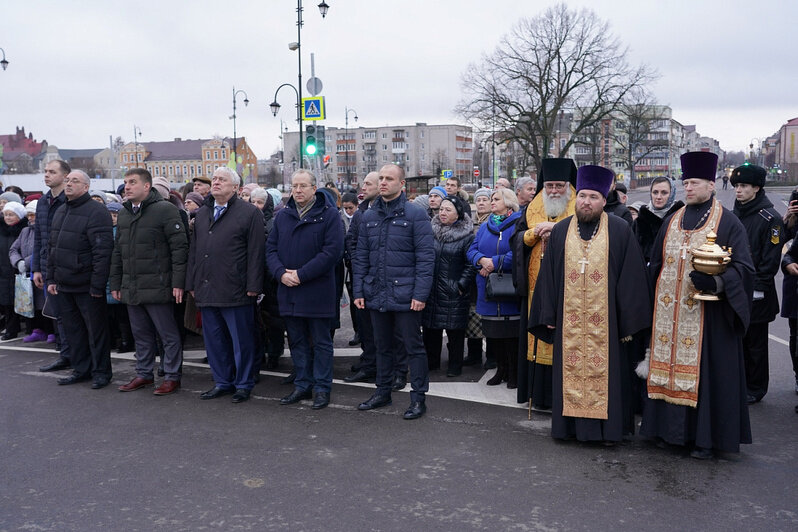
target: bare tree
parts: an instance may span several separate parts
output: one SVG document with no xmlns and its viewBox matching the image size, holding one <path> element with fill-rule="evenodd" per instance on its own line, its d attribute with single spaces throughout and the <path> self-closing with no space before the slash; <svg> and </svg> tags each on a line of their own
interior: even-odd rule
<svg viewBox="0 0 798 532">
<path fill-rule="evenodd" d="M 627 99 L 620 105 L 616 114 L 617 119 L 613 134 L 614 141 L 621 147 L 623 154 L 622 160 L 623 164 L 629 172 L 630 180 L 635 179 L 635 167 L 642 160 L 650 155 L 663 150 L 668 150 L 670 144 L 669 133 L 670 125 L 662 132 L 662 121 L 667 119 L 665 107 L 656 105 L 650 95 L 643 88 L 638 88 L 628 94 Z"/>
<path fill-rule="evenodd" d="M 554 139 L 559 111 L 573 111 L 574 119 L 571 125 L 571 137 L 559 153 L 566 153 L 577 136 L 612 113 L 630 90 L 646 84 L 656 76 L 647 66 L 632 67 L 627 63 L 627 50 L 611 33 L 608 25 L 592 11 L 584 9 L 578 12 L 560 3 L 535 18 L 522 18 L 508 34 L 504 36 L 495 51 L 468 67 L 461 80 L 464 97 L 455 110 L 479 129 L 490 130 L 495 127 L 506 138 L 514 140 L 529 154 L 536 167 L 540 168 L 540 160 L 547 156 L 550 143 Z"/>
<path fill-rule="evenodd" d="M 447 153 L 445 149 L 437 148 L 432 154 L 432 161 L 433 171 L 435 175 L 440 176 L 442 171 L 443 170 L 448 169 L 449 161 Z"/>
</svg>

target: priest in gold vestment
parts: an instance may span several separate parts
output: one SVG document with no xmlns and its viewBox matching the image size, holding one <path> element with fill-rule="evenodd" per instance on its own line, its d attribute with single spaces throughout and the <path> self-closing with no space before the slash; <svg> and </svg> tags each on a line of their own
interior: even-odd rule
<svg viewBox="0 0 798 532">
<path fill-rule="evenodd" d="M 577 170 L 573 160 L 564 158 L 547 158 L 542 160 L 536 195 L 524 212 L 524 230 L 520 232 L 518 227 L 514 238 L 523 238 L 522 257 L 520 264 L 526 275 L 527 307 L 525 316 L 528 316 L 545 248 L 552 229 L 556 223 L 574 214 L 576 195 L 575 187 Z M 520 344 L 518 391 L 518 402 L 523 403 L 529 400 L 533 408 L 540 411 L 549 411 L 552 405 L 552 344 L 541 341 L 531 334 L 526 333 L 527 325 L 524 319 L 523 328 L 524 338 Z M 515 254 L 518 247 L 513 246 Z"/>
<path fill-rule="evenodd" d="M 553 343 L 552 437 L 559 439 L 576 439 L 586 441 L 618 442 L 633 429 L 632 420 L 625 419 L 625 401 L 633 399 L 622 391 L 629 386 L 622 380 L 631 378 L 620 342 L 629 340 L 632 335 L 651 326 L 651 301 L 643 256 L 628 223 L 620 218 L 603 213 L 603 209 L 614 175 L 610 170 L 597 166 L 582 166 L 577 172 L 576 214 L 563 220 L 552 229 L 538 276 L 530 312 L 529 332 Z"/>
</svg>

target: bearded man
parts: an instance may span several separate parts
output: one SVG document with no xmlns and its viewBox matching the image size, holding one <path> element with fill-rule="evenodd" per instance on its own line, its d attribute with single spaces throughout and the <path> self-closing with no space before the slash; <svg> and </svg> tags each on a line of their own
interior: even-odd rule
<svg viewBox="0 0 798 532">
<path fill-rule="evenodd" d="M 574 214 L 576 192 L 574 188 L 577 172 L 573 159 L 548 158 L 542 160 L 541 169 L 538 177 L 537 192 L 525 211 L 514 234 L 514 260 L 513 271 L 516 276 L 520 296 L 526 299 L 526 305 L 521 304 L 522 312 L 527 313 L 532 300 L 538 275 L 546 244 L 552 229 L 556 223 Z M 531 407 L 537 410 L 550 411 L 552 404 L 552 345 L 537 339 L 527 332 L 526 313 L 521 321 L 518 364 L 519 385 L 516 398 L 519 403 L 531 402 Z"/>
<path fill-rule="evenodd" d="M 614 176 L 610 169 L 589 165 L 579 168 L 577 175 L 576 214 L 557 223 L 551 231 L 541 265 L 530 311 L 530 333 L 553 344 L 552 437 L 559 439 L 575 438 L 581 441 L 598 441 L 612 445 L 634 430 L 633 419 L 628 419 L 627 396 L 624 392 L 631 377 L 623 369 L 629 366 L 620 343 L 651 325 L 649 289 L 642 254 L 629 225 L 620 218 L 603 212 Z"/>
</svg>

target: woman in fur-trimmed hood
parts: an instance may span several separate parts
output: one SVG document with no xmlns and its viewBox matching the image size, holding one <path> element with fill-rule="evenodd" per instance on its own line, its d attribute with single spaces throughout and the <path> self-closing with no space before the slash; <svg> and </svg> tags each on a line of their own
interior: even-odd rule
<svg viewBox="0 0 798 532">
<path fill-rule="evenodd" d="M 468 262 L 467 253 L 473 239 L 473 223 L 467 212 L 467 205 L 460 197 L 448 196 L 442 201 L 439 212 L 431 220 L 436 256 L 432 290 L 425 306 L 422 320 L 424 328 L 423 336 L 430 369 L 439 369 L 442 346 L 442 330 L 447 330 L 449 359 L 447 377 L 460 375 L 462 367 L 465 333 L 469 312 L 469 293 L 477 269 Z"/>
</svg>

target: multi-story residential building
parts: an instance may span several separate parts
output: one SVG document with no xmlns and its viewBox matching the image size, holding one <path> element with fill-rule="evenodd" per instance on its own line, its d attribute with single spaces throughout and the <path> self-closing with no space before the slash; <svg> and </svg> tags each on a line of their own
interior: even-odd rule
<svg viewBox="0 0 798 532">
<path fill-rule="evenodd" d="M 429 125 L 424 122 L 406 126 L 363 127 L 351 128 L 325 127 L 325 151 L 330 157 L 328 166 L 323 169 L 323 158 L 315 156 L 313 161 L 308 161 L 315 170 L 322 173 L 323 180 L 345 183 L 359 181 L 368 172 L 378 170 L 383 164 L 394 163 L 403 167 L 408 177 L 440 175 L 441 170 L 452 170 L 454 175 L 463 178 L 472 175 L 473 147 L 472 129 L 467 126 L 450 124 L 444 125 Z M 295 169 L 299 152 L 299 132 L 285 132 L 284 136 L 285 162 L 288 169 Z"/>
<path fill-rule="evenodd" d="M 779 130 L 775 148 L 775 163 L 784 171 L 786 171 L 789 178 L 795 179 L 798 175 L 798 116 L 786 122 Z"/>
</svg>

